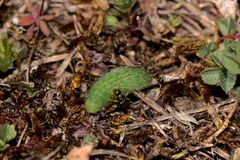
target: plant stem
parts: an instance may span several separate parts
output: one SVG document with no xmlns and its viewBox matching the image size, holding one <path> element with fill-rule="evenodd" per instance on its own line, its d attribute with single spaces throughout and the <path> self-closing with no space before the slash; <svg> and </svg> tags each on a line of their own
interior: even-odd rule
<svg viewBox="0 0 240 160">
<path fill-rule="evenodd" d="M 221 42 L 225 39 L 240 39 L 240 36 L 238 35 L 225 35 L 227 36 L 223 36 L 218 39 L 215 44 L 216 44 L 216 45 L 218 49 L 220 43 Z"/>
</svg>

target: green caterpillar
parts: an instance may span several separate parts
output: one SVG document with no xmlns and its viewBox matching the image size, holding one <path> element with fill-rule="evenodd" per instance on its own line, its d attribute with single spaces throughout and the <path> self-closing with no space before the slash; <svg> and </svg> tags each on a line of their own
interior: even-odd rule
<svg viewBox="0 0 240 160">
<path fill-rule="evenodd" d="M 118 90 L 122 93 L 121 94 L 125 95 L 128 93 L 134 92 L 135 90 L 139 90 L 145 87 L 150 84 L 151 80 L 151 79 L 150 75 L 146 73 L 143 69 L 134 67 L 121 67 L 114 69 L 104 75 L 96 82 L 93 85 L 89 90 L 84 106 L 87 112 L 91 113 L 95 113 L 101 110 L 102 107 L 105 106 L 109 105 L 114 98 L 114 91 Z"/>
</svg>

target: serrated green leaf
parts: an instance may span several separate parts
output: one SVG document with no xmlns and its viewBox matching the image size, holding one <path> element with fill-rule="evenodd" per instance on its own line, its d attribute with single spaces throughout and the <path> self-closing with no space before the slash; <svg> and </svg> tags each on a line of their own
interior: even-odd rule
<svg viewBox="0 0 240 160">
<path fill-rule="evenodd" d="M 200 47 L 200 49 L 198 51 L 201 55 L 206 56 L 210 54 L 215 48 L 215 45 L 212 43 L 208 43 Z"/>
<path fill-rule="evenodd" d="M 0 128 L 0 140 L 4 141 L 2 142 L 7 142 L 15 138 L 17 134 L 16 130 L 15 132 L 15 127 L 14 125 L 4 124 L 5 125 L 1 125 Z"/>
<path fill-rule="evenodd" d="M 220 67 L 223 68 L 222 57 L 223 52 L 221 50 L 217 50 L 215 51 L 210 53 L 210 55 L 215 63 Z"/>
<path fill-rule="evenodd" d="M 220 73 L 220 85 L 225 92 L 227 92 L 231 90 L 235 84 L 237 79 L 237 75 L 231 73 L 227 71 L 223 71 L 221 72 Z"/>
<path fill-rule="evenodd" d="M 235 74 L 240 74 L 240 63 L 235 59 L 237 58 L 232 57 L 234 56 L 230 54 L 232 53 L 226 52 L 226 49 L 225 52 L 224 51 L 221 55 L 223 67 L 224 66 L 230 73 Z"/>
<path fill-rule="evenodd" d="M 202 79 L 204 82 L 205 83 L 211 85 L 215 85 L 219 83 L 220 81 L 220 76 L 221 68 L 217 67 L 213 67 L 215 68 L 210 68 L 206 70 L 203 71 L 201 75 Z"/>
<path fill-rule="evenodd" d="M 12 54 L 13 52 L 12 53 L 13 44 L 9 41 L 7 36 L 6 34 L 2 34 L 1 36 L 0 34 L 0 71 L 5 72 L 9 69 L 13 67 L 13 61 L 14 59 Z"/>
<path fill-rule="evenodd" d="M 234 21 L 231 17 L 226 17 L 228 18 L 223 18 L 219 19 L 217 23 L 219 27 L 220 32 L 225 36 L 225 35 L 234 34 L 236 31 L 236 25 Z"/>
</svg>

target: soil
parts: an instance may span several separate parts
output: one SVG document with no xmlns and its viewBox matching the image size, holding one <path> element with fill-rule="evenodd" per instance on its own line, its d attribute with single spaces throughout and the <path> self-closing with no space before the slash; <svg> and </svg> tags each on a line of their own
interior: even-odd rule
<svg viewBox="0 0 240 160">
<path fill-rule="evenodd" d="M 8 38 L 14 45 L 14 50 L 22 49 L 21 54 L 14 51 L 12 65 L 7 71 L 0 71 L 0 125 L 7 124 L 14 125 L 17 134 L 15 138 L 7 142 L 8 148 L 0 152 L 0 159 L 19 160 L 23 159 L 30 160 L 37 159 L 46 160 L 50 159 L 83 160 L 91 159 L 96 160 L 122 160 L 126 159 L 145 160 L 169 159 L 206 160 L 211 159 L 226 160 L 239 158 L 240 132 L 239 124 L 240 117 L 237 100 L 232 93 L 225 93 L 220 86 L 213 86 L 205 84 L 201 78 L 201 72 L 209 66 L 198 52 L 199 48 L 208 42 L 216 42 L 216 37 L 220 36 L 216 22 L 220 18 L 231 16 L 237 23 L 239 16 L 239 7 L 236 0 L 229 2 L 222 0 L 217 1 L 207 0 L 176 0 L 170 1 L 164 0 L 53 0 L 0 0 L 0 32 L 8 34 Z M 97 79 L 113 69 L 121 66 L 141 67 L 153 78 L 151 84 L 141 90 L 123 95 L 119 92 L 112 100 L 111 104 L 105 106 L 97 113 L 87 113 L 84 107 L 85 100 L 89 89 Z M 239 34 L 239 23 L 235 34 Z"/>
</svg>

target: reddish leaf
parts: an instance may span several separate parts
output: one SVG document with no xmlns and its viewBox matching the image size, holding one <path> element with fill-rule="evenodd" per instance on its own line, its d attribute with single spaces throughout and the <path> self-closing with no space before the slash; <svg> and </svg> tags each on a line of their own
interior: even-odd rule
<svg viewBox="0 0 240 160">
<path fill-rule="evenodd" d="M 35 18 L 39 17 L 41 9 L 39 5 L 37 4 L 33 6 L 31 12 L 32 16 Z"/>
<path fill-rule="evenodd" d="M 22 26 L 28 26 L 34 23 L 35 22 L 35 18 L 29 15 L 25 16 L 20 20 L 19 25 Z"/>
<path fill-rule="evenodd" d="M 27 31 L 27 36 L 30 40 L 33 36 L 33 34 L 35 26 L 34 24 L 30 26 Z"/>
<path fill-rule="evenodd" d="M 49 21 L 54 19 L 56 17 L 53 15 L 44 15 L 40 17 L 41 20 L 45 20 Z"/>
<path fill-rule="evenodd" d="M 49 36 L 50 32 L 50 31 L 47 25 L 44 21 L 41 20 L 39 24 L 40 29 L 45 36 Z"/>
</svg>

